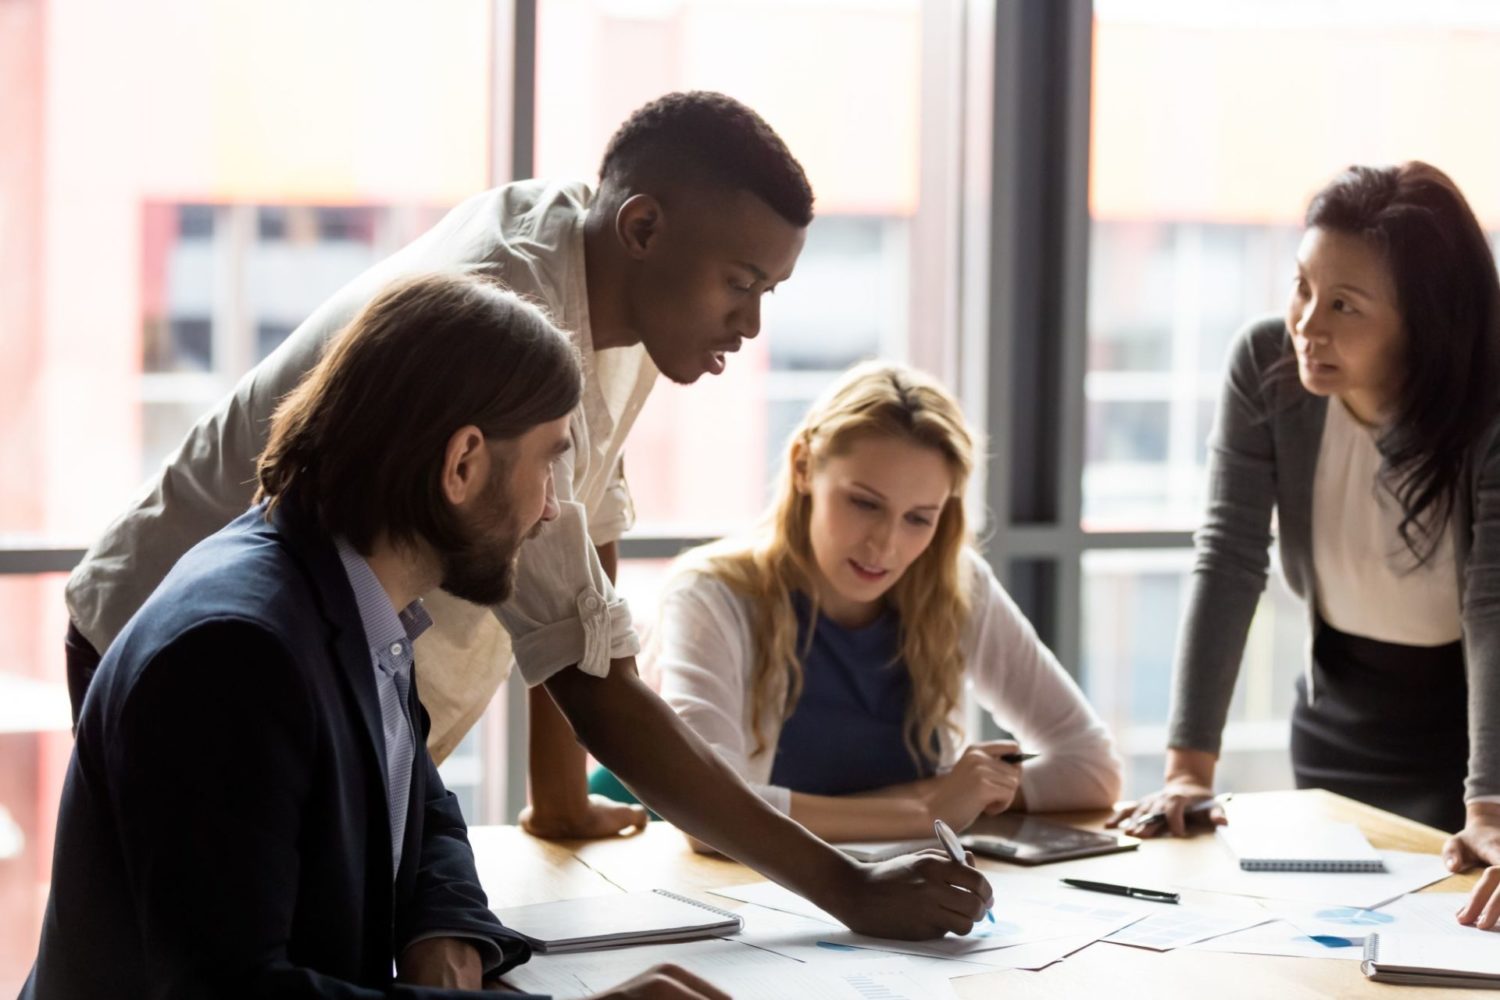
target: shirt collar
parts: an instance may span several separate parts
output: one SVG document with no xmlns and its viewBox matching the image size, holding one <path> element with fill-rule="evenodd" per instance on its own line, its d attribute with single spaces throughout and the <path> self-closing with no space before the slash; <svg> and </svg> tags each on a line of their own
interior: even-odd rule
<svg viewBox="0 0 1500 1000">
<path fill-rule="evenodd" d="M 410 603 L 398 613 L 366 560 L 341 536 L 335 540 L 336 548 L 354 594 L 358 611 L 369 648 L 377 658 L 384 659 L 394 645 L 414 642 L 433 623 L 420 598 Z M 403 659 L 409 659 L 409 650 L 406 656 L 395 655 Z"/>
</svg>

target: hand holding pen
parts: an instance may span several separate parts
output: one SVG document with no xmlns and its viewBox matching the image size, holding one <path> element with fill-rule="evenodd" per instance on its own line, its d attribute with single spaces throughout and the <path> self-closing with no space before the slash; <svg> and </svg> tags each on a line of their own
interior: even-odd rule
<svg viewBox="0 0 1500 1000">
<path fill-rule="evenodd" d="M 936 819 L 934 823 L 934 830 L 940 843 L 951 859 L 958 864 L 977 869 L 967 858 L 964 850 L 953 830 L 941 819 Z M 986 909 L 985 916 L 988 921 L 993 924 L 995 920 L 992 909 Z"/>
<path fill-rule="evenodd" d="M 929 820 L 942 819 L 953 829 L 965 829 L 981 816 L 999 814 L 1016 806 L 1021 787 L 1022 763 L 1037 755 L 1022 752 L 1016 742 L 1007 739 L 970 744 L 950 769 L 918 783 L 919 795 Z"/>
</svg>

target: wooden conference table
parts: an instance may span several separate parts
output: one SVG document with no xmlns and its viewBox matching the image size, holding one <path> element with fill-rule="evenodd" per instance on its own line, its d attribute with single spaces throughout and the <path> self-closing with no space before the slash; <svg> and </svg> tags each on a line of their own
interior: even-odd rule
<svg viewBox="0 0 1500 1000">
<path fill-rule="evenodd" d="M 964 998 L 1096 997 L 1117 1000 L 1268 998 L 1429 997 L 1452 999 L 1472 991 L 1392 986 L 1367 982 L 1356 962 L 1176 950 L 1163 953 L 1097 942 L 1041 972 L 999 971 L 953 980 L 957 994 Z M 735 862 L 693 854 L 676 828 L 654 821 L 643 834 L 602 841 L 543 841 L 510 826 L 473 827 L 470 831 L 482 882 L 494 906 L 508 906 L 621 891 L 665 888 L 700 895 L 716 887 L 764 880 L 757 873 Z M 1375 847 L 1438 854 L 1446 836 L 1440 831 L 1321 790 L 1236 795 L 1235 815 L 1274 816 L 1293 826 L 1318 819 L 1357 823 Z M 1222 858 L 1222 850 L 1211 836 L 1145 841 L 1137 851 L 1028 870 L 981 858 L 978 864 L 988 870 L 1074 874 L 1121 883 L 1154 886 Z M 1462 893 L 1472 888 L 1477 872 L 1445 879 L 1423 891 Z M 1049 817 L 1084 827 L 1101 829 L 1107 812 L 1057 814 Z M 709 897 L 717 905 L 733 908 L 741 905 L 721 897 Z M 671 945 L 663 945 L 658 960 L 671 961 Z"/>
</svg>

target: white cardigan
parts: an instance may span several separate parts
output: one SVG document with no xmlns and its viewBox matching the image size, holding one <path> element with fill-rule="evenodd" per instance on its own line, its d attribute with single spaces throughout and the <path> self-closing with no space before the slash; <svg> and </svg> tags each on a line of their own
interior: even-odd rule
<svg viewBox="0 0 1500 1000">
<path fill-rule="evenodd" d="M 1109 732 L 977 552 L 965 549 L 964 569 L 971 586 L 971 614 L 960 639 L 971 695 L 1037 759 L 1023 765 L 1021 787 L 1029 811 L 1053 811 L 1108 807 L 1120 794 L 1122 771 Z M 696 570 L 677 574 L 668 584 L 662 598 L 659 626 L 650 644 L 661 676 L 661 694 L 679 716 L 761 795 L 783 813 L 790 813 L 791 789 L 768 784 L 782 718 L 763 719 L 764 752 L 751 758 L 751 683 L 754 660 L 752 621 L 747 601 L 715 577 Z M 941 767 L 950 768 L 964 748 L 945 732 L 941 736 Z M 963 706 L 958 707 L 953 721 L 964 731 Z"/>
</svg>

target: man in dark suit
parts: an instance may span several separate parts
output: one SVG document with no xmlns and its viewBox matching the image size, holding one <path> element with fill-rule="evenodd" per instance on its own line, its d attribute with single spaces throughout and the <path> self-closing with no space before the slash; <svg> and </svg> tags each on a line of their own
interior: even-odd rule
<svg viewBox="0 0 1500 1000">
<path fill-rule="evenodd" d="M 497 922 L 478 883 L 462 816 L 425 750 L 428 719 L 419 700 L 410 646 L 425 624 L 420 595 L 436 587 L 488 605 L 508 597 L 517 548 L 558 511 L 549 469 L 568 444 L 568 417 L 580 397 L 581 371 L 575 348 L 536 310 L 480 278 L 430 275 L 405 282 L 378 295 L 278 409 L 258 467 L 258 505 L 186 554 L 111 646 L 83 707 L 60 810 L 52 885 L 39 954 L 21 999 L 260 997 L 452 998 L 528 958 L 527 945 Z M 659 969 L 609 995 L 718 997 L 717 991 L 679 970 Z"/>
</svg>

